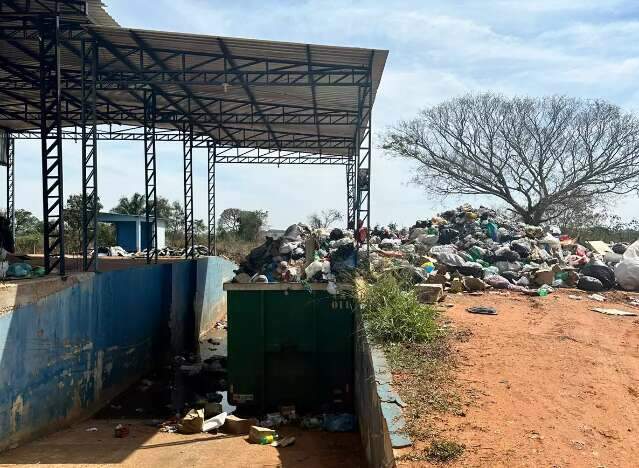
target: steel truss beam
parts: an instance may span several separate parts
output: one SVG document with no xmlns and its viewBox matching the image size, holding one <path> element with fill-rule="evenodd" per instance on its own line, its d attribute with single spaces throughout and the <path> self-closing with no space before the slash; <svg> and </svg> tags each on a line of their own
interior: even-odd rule
<svg viewBox="0 0 639 468">
<path fill-rule="evenodd" d="M 346 172 L 347 209 L 347 229 L 355 229 L 356 211 L 355 201 L 356 187 L 355 162 L 353 159 L 349 159 L 345 166 Z"/>
<path fill-rule="evenodd" d="M 13 238 L 15 242 L 16 225 L 15 220 L 15 140 L 9 133 L 8 137 L 7 146 L 7 203 L 6 212 Z"/>
<path fill-rule="evenodd" d="M 246 129 L 237 129 L 235 133 L 237 143 L 225 138 L 218 139 L 223 146 L 234 146 L 244 148 L 259 148 L 263 149 L 272 148 L 272 141 L 265 136 L 265 132 L 250 131 Z M 122 140 L 135 141 L 144 139 L 143 127 L 128 127 L 114 130 L 112 126 L 108 126 L 98 129 L 98 140 Z M 317 141 L 313 135 L 289 135 L 280 138 L 280 143 L 291 148 L 298 148 L 300 152 L 305 149 L 312 150 L 317 149 Z M 339 137 L 322 138 L 322 153 L 331 154 L 333 149 L 342 152 L 350 150 L 352 146 L 352 140 Z M 161 129 L 157 128 L 157 141 L 181 141 L 183 133 L 170 129 Z M 71 127 L 62 129 L 62 139 L 80 140 L 81 136 L 81 130 Z M 15 130 L 15 137 L 21 139 L 39 139 L 39 133 L 35 130 Z M 208 135 L 194 134 L 194 148 L 206 148 L 208 140 L 214 140 Z"/>
<path fill-rule="evenodd" d="M 33 15 L 52 14 L 56 15 L 61 14 L 67 15 L 72 14 L 83 16 L 87 14 L 87 4 L 86 0 L 31 0 L 23 2 L 19 4 L 13 0 L 4 0 L 0 5 L 0 12 L 4 15 L 16 14 L 21 16 L 28 15 Z"/>
<path fill-rule="evenodd" d="M 98 60 L 97 46 L 91 41 L 82 41 L 82 57 L 83 77 L 81 122 L 82 130 L 82 243 L 83 271 L 97 271 L 98 247 L 97 237 L 98 233 L 98 209 L 97 162 L 97 125 L 96 102 L 96 72 Z"/>
<path fill-rule="evenodd" d="M 211 143 L 208 147 L 208 226 L 208 248 L 210 253 L 217 256 L 216 227 L 216 217 L 215 194 L 215 177 L 216 167 L 217 147 L 215 143 Z"/>
<path fill-rule="evenodd" d="M 157 206 L 156 175 L 155 112 L 155 94 L 151 92 L 146 92 L 144 98 L 145 115 L 144 122 L 145 177 L 145 204 L 146 226 L 146 259 L 147 263 L 157 263 L 158 254 L 157 247 L 157 219 L 158 215 Z"/>
<path fill-rule="evenodd" d="M 58 30 L 59 16 L 52 18 L 46 18 L 41 23 L 39 47 L 40 79 L 40 96 L 41 114 L 40 129 L 42 152 L 43 212 L 44 232 L 44 265 L 47 273 L 57 268 L 61 275 L 65 274 L 64 225 L 63 190 L 62 147 L 62 135 L 60 115 L 61 100 L 59 82 L 60 63 Z"/>
<path fill-rule="evenodd" d="M 183 145 L 184 179 L 184 232 L 185 258 L 195 258 L 194 243 L 194 225 L 193 202 L 193 170 L 192 166 L 193 154 L 193 128 L 189 124 L 184 131 Z"/>
</svg>

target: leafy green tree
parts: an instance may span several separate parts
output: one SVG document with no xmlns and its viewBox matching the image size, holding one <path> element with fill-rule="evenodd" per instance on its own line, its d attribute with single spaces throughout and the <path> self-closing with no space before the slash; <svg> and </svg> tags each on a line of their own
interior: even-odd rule
<svg viewBox="0 0 639 468">
<path fill-rule="evenodd" d="M 136 192 L 129 197 L 123 196 L 119 199 L 118 203 L 111 211 L 115 213 L 134 215 L 144 215 L 146 211 L 145 195 Z M 159 218 L 169 219 L 172 214 L 173 207 L 167 198 L 160 196 L 156 200 Z"/>
<path fill-rule="evenodd" d="M 35 216 L 29 211 L 24 209 L 17 209 L 15 213 L 16 232 L 16 236 L 21 235 L 41 234 L 43 231 L 43 225 L 42 221 Z"/>
</svg>

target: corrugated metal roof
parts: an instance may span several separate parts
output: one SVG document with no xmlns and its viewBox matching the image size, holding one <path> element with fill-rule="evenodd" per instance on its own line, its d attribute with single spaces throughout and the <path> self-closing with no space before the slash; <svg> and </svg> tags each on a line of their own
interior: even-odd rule
<svg viewBox="0 0 639 468">
<path fill-rule="evenodd" d="M 164 115 L 175 115 L 178 122 L 193 119 L 195 133 L 208 135 L 229 145 L 241 137 L 255 143 L 256 147 L 279 147 L 288 150 L 298 149 L 329 154 L 346 154 L 354 136 L 360 86 L 349 81 L 367 75 L 370 66 L 373 100 L 380 82 L 388 51 L 368 49 L 258 40 L 109 27 L 103 25 L 112 21 L 99 0 L 88 0 L 88 14 L 93 24 L 85 24 L 86 37 L 96 39 L 100 45 L 100 73 L 115 83 L 111 88 L 99 91 L 100 112 L 104 123 L 140 124 L 142 89 L 118 89 L 116 81 L 139 84 L 138 88 L 151 86 L 157 97 L 158 112 Z M 21 40 L 18 45 L 0 39 L 0 59 L 24 67 L 22 72 L 38 77 L 37 41 Z M 71 111 L 80 98 L 80 90 L 72 86 L 66 87 L 65 76 L 78 77 L 81 69 L 79 40 L 67 40 L 61 50 L 61 65 L 64 91 L 63 100 Z M 38 90 L 1 89 L 1 109 L 38 111 Z M 9 120 L 5 116 L 0 125 L 13 129 L 34 128 L 33 122 Z M 17 78 L 13 71 L 0 63 L 0 79 Z M 118 108 L 128 110 L 112 120 L 106 115 Z M 65 124 L 81 122 L 69 112 Z M 318 84 L 311 87 L 309 69 Z M 168 128 L 176 125 L 164 121 L 159 126 Z M 25 106 L 24 100 L 35 104 Z M 345 77 L 340 82 L 339 73 Z M 313 117 L 317 111 L 318 121 Z"/>
</svg>

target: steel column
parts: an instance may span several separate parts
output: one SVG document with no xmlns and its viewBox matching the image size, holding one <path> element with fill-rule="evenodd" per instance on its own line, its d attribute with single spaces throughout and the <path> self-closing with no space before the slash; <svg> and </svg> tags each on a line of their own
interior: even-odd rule
<svg viewBox="0 0 639 468">
<path fill-rule="evenodd" d="M 15 241 L 16 228 L 15 217 L 15 140 L 10 133 L 8 134 L 7 147 L 7 204 L 6 213 L 14 241 Z"/>
<path fill-rule="evenodd" d="M 372 140 L 371 122 L 372 116 L 372 90 L 371 86 L 361 86 L 358 91 L 359 103 L 359 111 L 361 118 L 356 130 L 356 152 L 357 184 L 356 182 L 357 192 L 356 203 L 357 207 L 356 216 L 358 229 L 362 227 L 366 228 L 367 232 L 367 242 L 368 250 L 370 247 L 368 240 L 370 237 L 370 174 L 371 162 Z"/>
<path fill-rule="evenodd" d="M 59 12 L 55 17 L 43 19 L 40 25 L 39 50 L 40 70 L 40 107 L 41 117 L 40 124 L 42 155 L 43 213 L 44 235 L 44 264 L 47 274 L 57 268 L 60 275 L 65 275 L 64 226 L 62 148 L 60 79 L 59 30 Z"/>
<path fill-rule="evenodd" d="M 355 229 L 356 210 L 355 201 L 356 186 L 355 167 L 355 162 L 353 159 L 349 159 L 345 165 L 346 171 L 346 180 L 347 202 L 347 229 Z"/>
<path fill-rule="evenodd" d="M 81 114 L 82 138 L 82 249 L 84 271 L 97 271 L 98 253 L 98 224 L 97 220 L 98 210 L 97 161 L 97 132 L 96 91 L 98 51 L 97 43 L 91 41 L 82 41 L 82 110 Z"/>
<path fill-rule="evenodd" d="M 158 254 L 157 247 L 157 203 L 156 180 L 156 155 L 155 132 L 155 93 L 146 91 L 144 97 L 144 139 L 145 161 L 145 204 L 146 226 L 146 259 L 147 263 L 157 263 Z"/>
<path fill-rule="evenodd" d="M 193 144 L 193 128 L 190 124 L 184 129 L 183 148 L 183 159 L 184 165 L 183 169 L 184 185 L 184 234 L 185 258 L 195 258 L 194 243 L 194 227 L 193 204 L 193 175 L 192 166 Z"/>
<path fill-rule="evenodd" d="M 208 248 L 210 254 L 217 255 L 216 228 L 216 217 L 215 194 L 215 177 L 216 165 L 217 147 L 215 143 L 213 143 L 208 146 Z"/>
</svg>

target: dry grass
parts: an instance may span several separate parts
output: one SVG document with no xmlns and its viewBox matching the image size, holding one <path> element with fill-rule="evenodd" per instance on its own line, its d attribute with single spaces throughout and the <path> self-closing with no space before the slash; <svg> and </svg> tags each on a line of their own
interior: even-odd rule
<svg viewBox="0 0 639 468">
<path fill-rule="evenodd" d="M 451 330 L 442 326 L 448 332 L 442 332 L 434 339 L 425 343 L 410 343 L 386 345 L 385 350 L 393 375 L 393 386 L 407 405 L 404 409 L 404 417 L 406 421 L 405 432 L 417 443 L 410 452 L 404 455 L 401 459 L 414 461 L 429 460 L 435 462 L 447 462 L 463 454 L 463 446 L 454 441 L 443 439 L 441 434 L 436 430 L 435 420 L 445 413 L 451 413 L 461 417 L 465 415 L 465 404 L 455 382 L 456 359 L 452 350 L 454 341 L 463 341 L 468 339 L 470 331 Z M 427 444 L 427 449 L 418 448 Z"/>
</svg>

